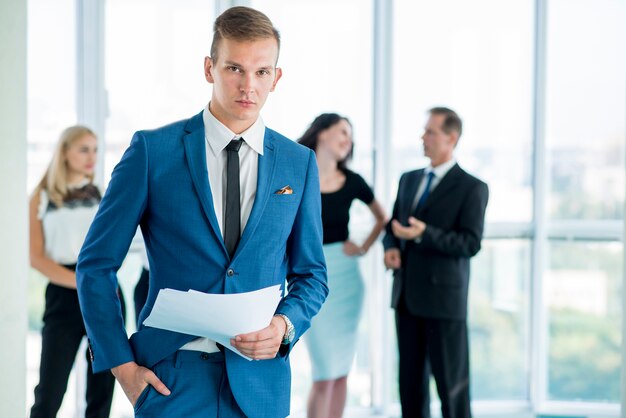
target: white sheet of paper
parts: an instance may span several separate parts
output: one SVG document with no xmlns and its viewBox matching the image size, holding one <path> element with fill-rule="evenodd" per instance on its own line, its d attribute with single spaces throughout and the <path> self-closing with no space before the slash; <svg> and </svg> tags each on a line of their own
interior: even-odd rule
<svg viewBox="0 0 626 418">
<path fill-rule="evenodd" d="M 150 314 L 144 321 L 144 325 L 177 332 L 209 338 L 247 359 L 252 360 L 238 351 L 230 345 L 230 339 L 237 335 L 261 330 L 269 325 L 282 296 L 279 284 L 251 292 L 233 294 L 209 294 L 193 290 L 187 292 L 170 289 L 160 289 L 154 306 Z"/>
</svg>

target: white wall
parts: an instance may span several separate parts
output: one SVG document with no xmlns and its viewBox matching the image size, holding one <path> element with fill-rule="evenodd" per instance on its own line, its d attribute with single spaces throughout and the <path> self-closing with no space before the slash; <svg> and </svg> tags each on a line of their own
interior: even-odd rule
<svg viewBox="0 0 626 418">
<path fill-rule="evenodd" d="M 23 417 L 25 412 L 25 340 L 27 325 L 27 298 L 26 294 L 28 267 L 27 236 L 28 236 L 26 182 L 26 144 L 26 24 L 27 0 L 1 0 L 0 5 L 0 49 L 2 57 L 0 63 L 0 169 L 0 188 L 2 195 L 0 202 L 0 368 L 0 417 Z"/>
</svg>

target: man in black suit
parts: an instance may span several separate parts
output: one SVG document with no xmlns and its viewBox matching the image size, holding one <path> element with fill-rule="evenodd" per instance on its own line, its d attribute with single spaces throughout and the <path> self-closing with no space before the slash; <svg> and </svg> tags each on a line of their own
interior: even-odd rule
<svg viewBox="0 0 626 418">
<path fill-rule="evenodd" d="M 386 267 L 395 270 L 391 305 L 396 311 L 396 322 L 399 352 L 399 384 L 403 418 L 430 418 L 429 382 L 431 371 L 435 379 L 444 418 L 471 418 L 469 387 L 469 357 L 467 327 L 466 323 L 470 258 L 480 250 L 489 188 L 486 184 L 462 170 L 454 159 L 453 152 L 462 133 L 462 121 L 455 112 L 447 108 L 432 108 L 423 137 L 424 154 L 432 161 L 429 167 L 403 174 L 400 181 L 392 219 L 388 225 L 384 241 Z"/>
</svg>

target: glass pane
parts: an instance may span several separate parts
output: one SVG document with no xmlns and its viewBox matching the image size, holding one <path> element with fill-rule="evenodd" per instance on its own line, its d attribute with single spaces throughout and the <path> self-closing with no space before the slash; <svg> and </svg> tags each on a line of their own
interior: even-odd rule
<svg viewBox="0 0 626 418">
<path fill-rule="evenodd" d="M 534 2 L 530 0 L 513 0 L 504 2 L 496 0 L 418 2 L 407 0 L 398 0 L 394 5 L 393 105 L 392 178 L 398 178 L 401 173 L 429 163 L 422 155 L 421 137 L 426 119 L 425 112 L 431 107 L 444 105 L 456 110 L 464 121 L 464 132 L 460 140 L 456 154 L 460 165 L 489 183 L 491 194 L 487 214 L 487 221 L 530 222 L 532 211 L 531 169 L 532 151 L 532 99 Z"/>
<path fill-rule="evenodd" d="M 28 63 L 27 75 L 28 91 L 28 124 L 27 128 L 28 150 L 28 170 L 27 185 L 29 194 L 42 177 L 52 157 L 54 147 L 63 129 L 76 123 L 76 43 L 75 0 L 62 0 L 51 2 L 44 0 L 28 0 L 28 9 L 27 55 Z"/>
<path fill-rule="evenodd" d="M 31 193 L 41 179 L 53 155 L 54 148 L 63 129 L 76 123 L 76 16 L 74 0 L 60 0 L 52 2 L 45 0 L 28 0 L 27 55 L 28 64 L 27 73 L 27 122 L 27 194 Z M 28 277 L 28 332 L 26 344 L 26 408 L 28 412 L 34 401 L 34 388 L 39 380 L 39 363 L 41 347 L 41 336 L 42 318 L 45 302 L 45 289 L 49 280 L 32 268 Z M 65 399 L 57 416 L 73 416 L 76 403 L 71 400 Z M 76 386 L 73 373 L 68 386 L 72 388 Z"/>
<path fill-rule="evenodd" d="M 136 130 L 155 128 L 199 113 L 209 101 L 212 89 L 205 79 L 203 67 L 204 57 L 209 55 L 214 17 L 214 6 L 212 1 L 198 0 L 165 0 L 156 2 L 145 0 L 110 0 L 106 2 L 105 51 L 106 72 L 105 79 L 108 92 L 110 114 L 106 124 L 105 177 L 107 184 L 111 173 Z"/>
<path fill-rule="evenodd" d="M 530 242 L 525 240 L 485 240 L 481 251 L 472 261 L 472 274 L 470 287 L 469 320 L 471 364 L 471 392 L 473 400 L 528 400 L 529 340 L 530 258 L 531 248 Z"/>
<path fill-rule="evenodd" d="M 372 66 L 371 62 L 373 29 L 372 2 L 359 0 L 319 0 L 313 1 L 273 0 L 251 1 L 251 5 L 267 14 L 281 33 L 281 49 L 279 65 L 283 70 L 283 76 L 266 104 L 263 113 L 266 124 L 292 139 L 297 139 L 317 115 L 323 112 L 336 112 L 347 116 L 353 124 L 355 151 L 352 168 L 371 182 L 372 163 L 371 150 Z"/>
<path fill-rule="evenodd" d="M 573 400 L 619 402 L 620 398 L 621 332 L 623 248 L 621 243 L 571 242 L 551 242 L 549 268 L 545 273 L 544 298 L 549 317 L 548 397 L 553 400 Z"/>
<path fill-rule="evenodd" d="M 266 13 L 281 33 L 281 51 L 278 65 L 283 69 L 283 76 L 278 84 L 275 92 L 271 94 L 262 113 L 267 125 L 294 140 L 298 139 L 317 115 L 324 112 L 336 112 L 348 117 L 352 121 L 355 149 L 354 157 L 349 167 L 360 174 L 372 185 L 373 171 L 371 125 L 372 115 L 372 66 L 373 2 L 360 0 L 261 0 L 252 1 L 250 5 Z M 366 310 L 364 310 L 357 340 L 357 353 L 348 382 L 347 406 L 369 406 L 371 402 L 371 375 L 369 355 L 369 329 Z M 298 343 L 291 355 L 292 377 L 292 413 L 301 413 L 305 410 L 311 379 L 309 359 L 305 344 Z M 351 207 L 350 238 L 361 243 L 373 224 L 372 215 L 366 206 L 358 202 Z M 374 281 L 369 255 L 361 263 L 361 271 L 367 287 Z"/>
<path fill-rule="evenodd" d="M 482 250 L 472 261 L 468 310 L 468 325 L 470 344 L 471 395 L 473 400 L 528 400 L 529 342 L 530 260 L 531 254 L 531 243 L 527 240 L 494 240 L 483 240 Z M 389 316 L 389 328 L 393 335 L 394 344 L 390 351 L 392 369 L 389 394 L 391 402 L 399 402 L 398 390 L 397 355 L 395 340 L 395 318 Z M 438 405 L 438 397 L 434 381 L 431 377 L 431 401 Z"/>
<path fill-rule="evenodd" d="M 622 219 L 624 203 L 624 147 L 626 135 L 626 67 L 626 28 L 624 17 L 626 13 L 626 2 L 619 0 L 549 0 L 548 27 L 547 108 L 546 131 L 549 150 L 550 172 L 549 215 L 556 219 Z"/>
</svg>

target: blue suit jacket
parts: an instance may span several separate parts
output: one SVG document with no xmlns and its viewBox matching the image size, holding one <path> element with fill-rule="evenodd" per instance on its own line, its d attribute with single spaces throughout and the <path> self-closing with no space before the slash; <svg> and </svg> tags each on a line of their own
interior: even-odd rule
<svg viewBox="0 0 626 418">
<path fill-rule="evenodd" d="M 125 257 L 137 226 L 141 226 L 150 265 L 150 288 L 145 308 L 141 312 L 140 323 L 149 315 L 160 289 L 196 290 L 211 293 L 234 293 L 250 291 L 278 284 L 287 285 L 288 293 L 281 301 L 276 312 L 286 314 L 295 326 L 296 335 L 294 342 L 305 332 L 327 296 L 326 269 L 323 253 L 319 180 L 314 153 L 271 130 L 266 128 L 263 156 L 259 156 L 257 192 L 253 208 L 234 257 L 229 259 L 218 225 L 209 184 L 205 150 L 204 124 L 201 113 L 188 120 L 180 121 L 156 130 L 137 132 L 113 174 L 109 185 L 80 254 L 77 269 L 78 294 L 92 353 L 93 370 L 97 372 L 131 361 L 147 367 L 151 367 L 196 337 L 189 335 L 142 326 L 129 340 L 123 324 L 119 301 L 116 295 L 117 279 L 116 273 Z M 229 382 L 239 406 L 248 416 L 283 417 L 289 414 L 290 383 L 291 379 L 288 354 L 293 344 L 282 349 L 274 360 L 248 361 L 229 351 L 225 351 Z M 285 185 L 291 186 L 294 194 L 274 194 Z M 226 275 L 229 269 L 235 270 L 233 276 Z"/>
</svg>

